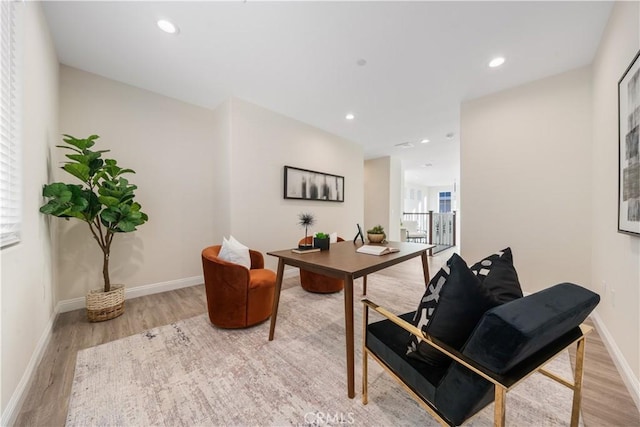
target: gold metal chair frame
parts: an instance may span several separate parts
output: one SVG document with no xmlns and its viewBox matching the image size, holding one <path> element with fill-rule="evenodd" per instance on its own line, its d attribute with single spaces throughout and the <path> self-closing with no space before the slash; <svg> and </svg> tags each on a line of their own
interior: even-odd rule
<svg viewBox="0 0 640 427">
<path fill-rule="evenodd" d="M 572 341 L 523 374 L 516 376 L 506 376 L 498 374 L 487 369 L 443 343 L 432 337 L 424 335 L 420 329 L 403 320 L 384 308 L 365 298 L 362 300 L 363 306 L 363 349 L 362 402 L 365 406 L 368 402 L 368 355 L 377 362 L 433 417 L 444 426 L 452 425 L 439 412 L 437 408 L 418 394 L 397 375 L 393 371 L 388 365 L 367 348 L 366 342 L 369 308 L 373 310 L 402 328 L 430 345 L 461 365 L 479 375 L 494 385 L 495 393 L 494 426 L 499 427 L 505 426 L 506 403 L 506 393 L 537 371 L 574 391 L 573 396 L 571 419 L 571 427 L 577 427 L 579 422 L 585 354 L 586 335 L 592 331 L 593 327 L 583 324 L 579 325 L 580 334 Z M 577 344 L 576 353 L 576 360 L 574 372 L 574 381 L 572 382 L 544 369 L 544 366 L 573 344 Z"/>
</svg>

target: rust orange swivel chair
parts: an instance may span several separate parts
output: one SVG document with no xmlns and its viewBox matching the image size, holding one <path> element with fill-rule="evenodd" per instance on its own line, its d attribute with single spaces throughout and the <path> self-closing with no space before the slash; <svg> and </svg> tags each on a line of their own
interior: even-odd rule
<svg viewBox="0 0 640 427">
<path fill-rule="evenodd" d="M 342 279 L 338 279 L 301 269 L 300 270 L 300 279 L 301 287 L 307 291 L 315 293 L 333 293 L 341 291 L 344 287 L 344 282 Z M 313 236 L 309 236 L 300 240 L 299 244 L 313 244 Z M 337 241 L 341 242 L 345 240 L 338 236 Z"/>
<path fill-rule="evenodd" d="M 254 325 L 268 319 L 271 315 L 274 296 L 276 277 L 274 272 L 264 268 L 264 259 L 261 253 L 250 249 L 251 269 L 218 258 L 221 246 L 217 245 L 203 249 L 202 254 L 203 270 L 209 318 L 212 324 L 222 328 L 242 328 Z"/>
</svg>

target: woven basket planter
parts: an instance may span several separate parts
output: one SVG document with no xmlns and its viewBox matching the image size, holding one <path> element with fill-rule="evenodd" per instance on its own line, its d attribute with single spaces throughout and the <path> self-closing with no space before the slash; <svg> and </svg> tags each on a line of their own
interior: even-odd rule
<svg viewBox="0 0 640 427">
<path fill-rule="evenodd" d="M 90 291 L 86 296 L 87 315 L 89 322 L 98 322 L 116 318 L 124 313 L 124 306 L 125 298 L 124 285 L 112 285 L 110 292 L 105 292 L 101 289 Z"/>
</svg>

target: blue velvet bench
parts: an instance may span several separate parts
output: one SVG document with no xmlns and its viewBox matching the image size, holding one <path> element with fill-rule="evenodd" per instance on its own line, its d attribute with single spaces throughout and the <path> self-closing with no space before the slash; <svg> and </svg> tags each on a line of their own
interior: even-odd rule
<svg viewBox="0 0 640 427">
<path fill-rule="evenodd" d="M 599 302 L 600 296 L 586 289 L 570 283 L 562 283 L 530 295 L 503 304 L 486 311 L 461 350 L 457 351 L 438 340 L 423 334 L 421 330 L 411 324 L 413 313 L 407 313 L 399 316 L 364 298 L 363 335 L 363 404 L 367 404 L 367 362 L 369 356 L 381 365 L 435 418 L 443 425 L 459 425 L 495 400 L 494 426 L 504 426 L 506 392 L 537 370 L 573 390 L 571 425 L 578 426 L 584 360 L 585 338 L 592 328 L 582 323 Z M 436 367 L 406 356 L 409 334 L 414 334 L 451 359 L 451 363 Z M 569 381 L 543 369 L 544 365 L 572 344 L 577 344 L 574 381 Z M 369 310 L 373 310 L 383 316 L 384 320 L 369 324 Z"/>
</svg>

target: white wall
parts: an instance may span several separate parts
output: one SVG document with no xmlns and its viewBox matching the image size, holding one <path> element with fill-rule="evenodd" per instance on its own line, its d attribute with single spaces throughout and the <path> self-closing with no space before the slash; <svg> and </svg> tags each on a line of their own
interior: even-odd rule
<svg viewBox="0 0 640 427">
<path fill-rule="evenodd" d="M 215 226 L 213 231 L 212 244 L 216 244 L 222 241 L 223 237 L 229 235 L 231 230 L 231 217 L 230 213 L 231 193 L 231 107 L 230 101 L 226 101 L 215 110 L 212 119 L 213 132 L 212 141 L 214 141 L 216 151 L 215 155 L 209 158 L 211 162 L 210 167 L 213 173 L 213 187 L 212 200 L 214 201 L 213 212 L 211 223 L 215 222 Z"/>
<path fill-rule="evenodd" d="M 402 218 L 403 190 L 403 173 L 400 159 L 396 157 L 390 157 L 390 174 L 389 183 L 390 187 L 389 192 L 389 224 L 387 239 L 393 241 L 401 241 L 400 230 Z"/>
<path fill-rule="evenodd" d="M 400 224 L 402 220 L 403 204 L 403 174 L 401 162 L 398 158 L 386 156 L 379 158 L 366 160 L 364 164 L 365 175 L 364 186 L 364 221 L 363 230 L 366 240 L 366 230 L 378 225 L 382 225 L 387 235 L 387 239 L 393 241 L 400 241 Z"/>
<path fill-rule="evenodd" d="M 453 184 L 445 186 L 422 186 L 413 184 L 405 185 L 404 198 L 404 212 L 427 212 L 431 210 L 435 212 L 439 212 L 439 192 L 451 192 L 452 196 L 452 210 L 457 210 L 457 202 Z M 410 192 L 412 189 L 414 193 L 414 199 L 410 199 Z M 418 191 L 420 191 L 421 196 L 418 200 Z"/>
<path fill-rule="evenodd" d="M 403 212 L 413 213 L 414 212 L 428 212 L 429 208 L 429 203 L 428 199 L 429 191 L 429 187 L 412 184 L 405 184 L 404 193 Z M 413 193 L 413 199 L 411 197 Z"/>
<path fill-rule="evenodd" d="M 617 83 L 640 47 L 640 7 L 638 2 L 616 2 L 593 64 L 593 136 L 592 163 L 593 177 L 591 210 L 593 218 L 591 232 L 587 234 L 591 239 L 592 257 L 591 270 L 593 287 L 603 298 L 597 311 L 626 362 L 624 367 L 629 373 L 637 404 L 640 392 L 640 238 L 617 233 L 618 150 Z"/>
<path fill-rule="evenodd" d="M 361 146 L 298 121 L 238 99 L 232 99 L 230 103 L 231 117 L 231 160 L 230 203 L 231 233 L 246 245 L 263 252 L 294 247 L 304 235 L 304 230 L 297 225 L 299 212 L 313 213 L 317 222 L 308 232 L 336 232 L 348 241 L 356 234 L 356 223 L 362 223 L 364 197 L 363 152 Z M 344 202 L 287 200 L 283 198 L 284 177 L 283 170 L 285 165 L 343 176 L 345 180 Z M 265 261 L 268 267 L 275 269 L 277 265 L 275 257 L 265 256 Z"/>
<path fill-rule="evenodd" d="M 124 165 L 137 171 L 130 180 L 138 186 L 137 197 L 150 219 L 135 232 L 116 236 L 112 250 L 111 273 L 113 283 L 125 283 L 129 289 L 171 281 L 189 280 L 202 275 L 200 253 L 203 247 L 221 242 L 223 236 L 233 235 L 248 246 L 264 252 L 295 246 L 304 233 L 297 225 L 297 215 L 304 210 L 314 213 L 318 222 L 313 231 L 337 232 L 349 240 L 355 232 L 355 223 L 362 221 L 363 193 L 362 148 L 356 144 L 238 99 L 229 100 L 214 110 L 204 109 L 113 81 L 63 65 L 61 69 L 61 132 L 79 136 L 99 134 L 98 146 L 111 149 L 111 155 Z M 77 221 L 64 224 L 61 232 L 60 295 L 62 300 L 83 297 L 88 290 L 99 286 L 101 278 L 101 255 L 85 224 Z M 289 165 L 345 176 L 345 203 L 283 200 L 283 165 Z M 275 269 L 277 260 L 265 257 L 268 266 Z"/>
<path fill-rule="evenodd" d="M 220 188 L 221 173 L 218 167 L 224 164 L 227 141 L 224 109 L 217 112 L 185 103 L 66 66 L 60 66 L 60 132 L 80 137 L 98 134 L 100 138 L 94 148 L 112 150 L 105 156 L 113 156 L 121 166 L 134 169 L 137 173 L 127 178 L 139 187 L 135 196 L 150 219 L 134 233 L 119 234 L 114 238 L 110 266 L 112 283 L 125 283 L 128 288 L 202 276 L 200 251 L 224 234 L 228 221 L 218 210 L 225 200 Z M 57 220 L 62 223 L 59 248 L 60 254 L 59 295 L 62 300 L 84 297 L 88 290 L 102 286 L 102 259 L 100 250 L 84 222 Z M 74 179 L 56 166 L 56 179 L 70 182 Z M 57 149 L 58 160 L 62 160 L 62 150 Z"/>
<path fill-rule="evenodd" d="M 37 211 L 42 202 L 42 186 L 47 182 L 49 149 L 58 141 L 58 65 L 55 52 L 40 5 L 34 2 L 18 3 L 17 7 L 23 7 L 24 39 L 23 52 L 24 52 L 22 77 L 24 94 L 22 109 L 22 235 L 20 243 L 11 247 L 2 249 L 1 256 L 2 329 L 1 378 L 1 395 L 2 425 L 6 425 L 18 405 L 17 398 L 28 384 L 26 371 L 37 363 L 38 348 L 43 347 L 52 324 L 54 309 L 54 290 L 50 232 L 47 219 Z"/>
<path fill-rule="evenodd" d="M 590 288 L 591 275 L 588 267 L 591 263 L 591 176 L 592 152 L 590 68 L 582 68 L 464 103 L 461 110 L 461 183 L 460 188 L 461 226 L 461 249 L 463 258 L 472 263 L 492 252 L 510 245 L 514 254 L 514 259 L 524 290 L 533 292 L 567 280 Z"/>
<path fill-rule="evenodd" d="M 517 267 L 526 290 L 533 291 L 563 280 L 576 282 L 598 292 L 602 299 L 595 311 L 596 324 L 636 402 L 640 405 L 640 238 L 617 233 L 618 150 L 617 83 L 640 47 L 640 5 L 636 2 L 616 2 L 592 66 L 542 80 L 466 103 L 462 107 L 461 192 L 462 254 L 472 262 L 489 250 L 508 245 L 512 246 Z"/>
</svg>

